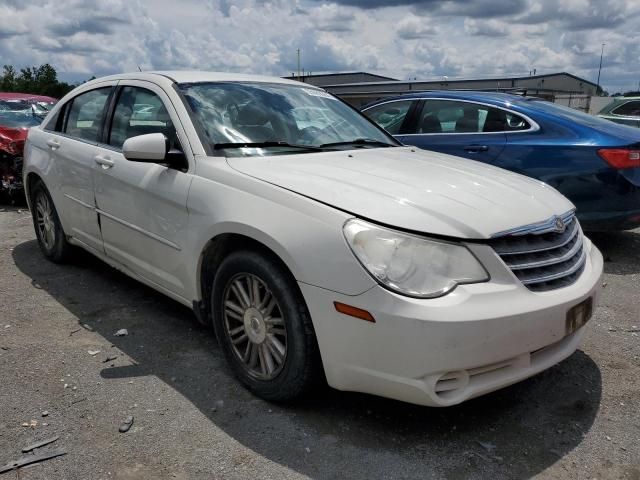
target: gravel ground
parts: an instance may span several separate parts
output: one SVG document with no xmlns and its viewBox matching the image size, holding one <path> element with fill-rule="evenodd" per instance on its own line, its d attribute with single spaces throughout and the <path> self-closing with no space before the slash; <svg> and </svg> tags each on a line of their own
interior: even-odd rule
<svg viewBox="0 0 640 480">
<path fill-rule="evenodd" d="M 59 266 L 46 261 L 39 252 L 28 211 L 4 207 L 0 217 L 0 465 L 22 457 L 21 449 L 31 442 L 58 435 L 59 440 L 37 452 L 65 449 L 67 455 L 4 474 L 0 478 L 43 479 L 287 479 L 300 478 L 329 479 L 416 478 L 477 479 L 537 478 L 560 479 L 640 479 L 640 231 L 595 235 L 594 239 L 607 260 L 604 293 L 582 349 L 556 367 L 508 389 L 447 409 L 429 409 L 369 396 L 325 389 L 300 404 L 287 406 L 269 404 L 250 395 L 231 377 L 212 333 L 197 324 L 191 311 L 126 277 L 82 252 L 71 265 Z M 128 433 L 119 433 L 118 428 L 129 414 L 135 419 Z M 114 336 L 123 327 L 128 330 L 128 336 Z"/>
</svg>

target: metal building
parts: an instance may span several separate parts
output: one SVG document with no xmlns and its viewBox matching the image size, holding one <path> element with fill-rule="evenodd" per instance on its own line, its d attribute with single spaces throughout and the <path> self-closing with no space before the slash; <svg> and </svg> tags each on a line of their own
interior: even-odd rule
<svg viewBox="0 0 640 480">
<path fill-rule="evenodd" d="M 569 73 L 563 72 L 541 75 L 478 79 L 451 79 L 443 78 L 439 80 L 419 81 L 403 81 L 391 80 L 379 81 L 373 80 L 374 75 L 360 72 L 356 74 L 339 74 L 311 76 L 321 78 L 322 84 L 314 82 L 315 78 L 309 78 L 309 82 L 322 87 L 353 105 L 358 107 L 378 99 L 410 92 L 430 90 L 474 90 L 514 92 L 529 95 L 542 97 L 552 101 L 558 96 L 567 97 L 574 96 L 595 96 L 599 87 L 594 83 Z M 367 81 L 345 81 L 351 75 L 366 75 Z M 327 82 L 332 78 L 340 82 Z"/>
<path fill-rule="evenodd" d="M 339 73 L 315 74 L 304 74 L 299 77 L 295 75 L 288 76 L 283 78 L 300 81 L 324 88 L 329 85 L 335 85 L 352 84 L 376 82 L 397 81 L 396 79 L 366 72 L 343 72 Z"/>
</svg>

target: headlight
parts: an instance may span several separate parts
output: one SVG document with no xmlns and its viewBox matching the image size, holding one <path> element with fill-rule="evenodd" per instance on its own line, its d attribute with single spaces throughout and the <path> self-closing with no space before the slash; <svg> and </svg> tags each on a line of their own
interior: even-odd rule
<svg viewBox="0 0 640 480">
<path fill-rule="evenodd" d="M 488 273 L 467 248 L 459 244 L 430 239 L 385 228 L 357 219 L 353 219 L 346 222 L 343 228 L 346 239 L 355 255 L 369 273 L 378 281 L 390 289 L 402 294 L 414 297 L 431 298 L 442 296 L 454 289 L 458 284 L 483 282 L 489 279 Z"/>
</svg>

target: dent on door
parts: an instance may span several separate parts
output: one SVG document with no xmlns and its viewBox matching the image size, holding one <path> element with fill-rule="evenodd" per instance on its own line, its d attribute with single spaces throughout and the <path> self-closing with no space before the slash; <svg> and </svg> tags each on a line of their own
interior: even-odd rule
<svg viewBox="0 0 640 480">
<path fill-rule="evenodd" d="M 79 241 L 99 252 L 103 252 L 103 246 L 95 206 L 93 167 L 92 157 L 96 154 L 96 146 L 81 141 L 62 137 L 52 137 L 46 143 L 56 157 L 55 167 L 63 195 L 63 204 L 60 210 L 64 212 L 68 223 L 71 227 L 69 234 Z"/>
</svg>

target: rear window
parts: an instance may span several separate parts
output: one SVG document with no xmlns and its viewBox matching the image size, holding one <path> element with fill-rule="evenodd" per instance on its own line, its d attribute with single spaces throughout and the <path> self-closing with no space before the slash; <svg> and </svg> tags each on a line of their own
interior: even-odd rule
<svg viewBox="0 0 640 480">
<path fill-rule="evenodd" d="M 6 101 L 0 100 L 0 111 L 18 111 L 27 110 L 31 108 L 31 104 L 25 101 L 19 100 L 13 101 Z"/>
<path fill-rule="evenodd" d="M 635 101 L 630 101 L 626 102 L 612 110 L 612 114 L 624 116 L 640 116 L 640 100 Z"/>
<path fill-rule="evenodd" d="M 585 113 L 568 107 L 545 101 L 539 100 L 529 100 L 526 106 L 536 110 L 558 116 L 570 121 L 576 122 L 580 124 L 597 128 L 602 127 L 606 128 L 611 126 L 611 121 L 594 116 Z"/>
<path fill-rule="evenodd" d="M 41 118 L 34 116 L 31 112 L 27 113 L 17 112 L 4 111 L 0 111 L 0 126 L 4 127 L 17 128 L 27 128 L 33 126 L 39 125 L 41 122 Z"/>
</svg>

